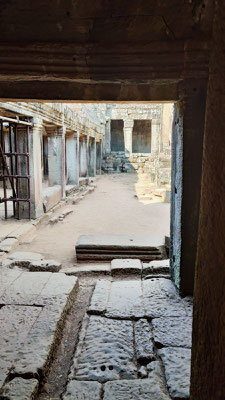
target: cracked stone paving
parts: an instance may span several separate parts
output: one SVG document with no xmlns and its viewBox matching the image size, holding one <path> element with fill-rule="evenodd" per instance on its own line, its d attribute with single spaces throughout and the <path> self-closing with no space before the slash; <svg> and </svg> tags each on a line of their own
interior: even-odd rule
<svg viewBox="0 0 225 400">
<path fill-rule="evenodd" d="M 139 260 L 113 260 L 110 265 L 105 267 L 107 271 L 106 277 L 98 274 L 91 278 L 84 274 L 80 279 L 80 289 L 77 277 L 65 274 L 59 263 L 50 259 L 50 269 L 60 272 L 50 272 L 42 267 L 49 264 L 40 254 L 16 252 L 5 259 L 0 274 L 1 289 L 0 296 L 0 352 L 1 362 L 0 371 L 1 399 L 48 399 L 123 400 L 145 400 L 189 399 L 191 344 L 192 320 L 192 298 L 181 298 L 170 278 L 168 261 L 164 260 L 143 263 Z M 77 336 L 72 344 L 71 357 L 67 363 L 67 374 L 60 394 L 55 397 L 48 393 L 48 376 L 54 357 L 57 357 L 57 348 L 64 336 L 68 335 L 64 327 L 71 311 L 79 298 L 79 292 L 84 287 L 86 293 L 89 286 L 90 297 L 83 309 Z M 41 270 L 34 269 L 34 265 Z"/>
</svg>

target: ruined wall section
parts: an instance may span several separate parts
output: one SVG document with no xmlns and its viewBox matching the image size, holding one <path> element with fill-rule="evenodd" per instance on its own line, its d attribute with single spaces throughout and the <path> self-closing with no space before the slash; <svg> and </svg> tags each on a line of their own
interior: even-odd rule
<svg viewBox="0 0 225 400">
<path fill-rule="evenodd" d="M 98 106 L 106 115 L 106 126 L 105 145 L 102 168 L 105 173 L 113 173 L 128 172 L 142 174 L 149 174 L 151 182 L 158 186 L 170 185 L 171 167 L 171 133 L 173 114 L 173 106 L 171 103 L 165 104 L 150 103 L 146 104 L 136 103 L 120 103 L 116 104 L 98 104 Z M 136 152 L 133 140 L 134 138 L 134 129 L 135 121 L 145 121 L 152 127 L 149 130 L 149 136 L 151 137 L 150 150 L 146 150 L 141 153 Z M 123 121 L 124 127 L 124 137 L 125 151 L 112 151 L 112 144 L 111 129 L 110 125 L 112 120 L 118 120 Z"/>
</svg>

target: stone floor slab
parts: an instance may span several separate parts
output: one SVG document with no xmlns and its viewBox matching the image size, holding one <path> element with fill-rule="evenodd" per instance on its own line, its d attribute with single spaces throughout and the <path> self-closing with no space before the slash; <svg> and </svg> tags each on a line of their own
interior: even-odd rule
<svg viewBox="0 0 225 400">
<path fill-rule="evenodd" d="M 141 280 L 134 281 L 128 280 L 130 281 L 120 281 L 112 282 L 108 303 L 107 307 L 106 316 L 112 318 L 121 318 L 125 319 L 129 318 L 133 319 L 140 318 L 144 316 L 143 302 L 142 293 L 142 284 Z"/>
<path fill-rule="evenodd" d="M 183 348 L 174 348 L 165 348 L 158 351 L 159 354 L 162 359 L 165 368 L 165 372 L 168 389 L 172 399 L 189 399 L 190 393 L 190 382 L 191 350 Z"/>
<path fill-rule="evenodd" d="M 145 314 L 148 317 L 152 318 L 165 317 L 169 317 L 186 316 L 186 312 L 185 307 L 182 300 L 178 294 L 174 285 L 169 279 L 157 278 L 153 278 L 148 280 L 143 281 L 143 298 Z"/>
<path fill-rule="evenodd" d="M 106 280 L 101 280 L 96 283 L 96 284 L 92 297 L 88 312 L 94 314 L 102 314 L 106 311 L 111 288 L 111 282 Z"/>
<path fill-rule="evenodd" d="M 150 274 L 154 275 L 157 274 L 169 274 L 170 270 L 170 261 L 169 259 L 166 259 L 162 260 L 155 260 L 148 263 L 143 263 L 142 277 Z"/>
<path fill-rule="evenodd" d="M 111 271 L 110 263 L 89 263 L 87 264 L 74 266 L 74 267 L 65 268 L 60 271 L 68 275 L 82 276 L 91 275 L 110 275 Z"/>
<path fill-rule="evenodd" d="M 104 382 L 108 380 L 125 379 L 131 379 L 137 377 L 137 369 L 134 361 L 133 332 L 133 323 L 130 321 L 126 321 L 114 320 L 92 315 L 89 321 L 84 339 L 79 353 L 75 357 L 73 371 L 73 378 L 80 380 L 95 380 L 100 382 Z"/>
<path fill-rule="evenodd" d="M 28 267 L 31 262 L 40 260 L 44 258 L 40 253 L 30 252 L 22 252 L 17 251 L 9 255 L 5 261 L 6 266 L 7 265 L 11 265 L 11 266 L 15 265 L 23 267 Z"/>
<path fill-rule="evenodd" d="M 154 376 L 155 377 L 145 379 L 127 380 L 122 380 L 118 381 L 108 382 L 104 385 L 104 395 L 103 400 L 170 400 L 170 398 L 165 387 L 164 383 L 160 377 Z"/>
<path fill-rule="evenodd" d="M 15 248 L 18 243 L 18 240 L 14 238 L 7 238 L 3 240 L 0 244 L 0 252 L 5 252 L 7 253 L 11 251 Z"/>
<path fill-rule="evenodd" d="M 5 306 L 0 309 L 0 359 L 13 364 L 16 354 L 19 350 L 23 344 L 30 330 L 31 330 L 42 310 L 43 309 L 39 307 L 19 306 L 11 306 Z"/>
<path fill-rule="evenodd" d="M 157 346 L 170 347 L 182 347 L 191 348 L 192 332 L 192 318 L 187 316 L 183 317 L 156 318 L 152 320 L 154 340 Z"/>
<path fill-rule="evenodd" d="M 25 379 L 18 377 L 16 377 L 5 385 L 2 392 L 2 397 L 8 400 L 32 400 L 34 399 L 36 394 L 37 394 L 39 384 L 38 380 L 34 379 Z"/>
<path fill-rule="evenodd" d="M 130 274 L 134 274 L 141 275 L 142 269 L 142 264 L 140 260 L 136 259 L 115 259 L 111 261 L 111 272 L 112 276 Z"/>
<path fill-rule="evenodd" d="M 149 323 L 146 319 L 141 319 L 134 323 L 135 344 L 137 361 L 141 364 L 145 365 L 147 364 L 151 361 L 155 359 L 155 356 L 153 348 L 153 338 Z"/>
<path fill-rule="evenodd" d="M 2 295 L 0 299 L 0 303 L 5 304 L 17 304 L 32 305 L 37 304 L 37 298 L 50 278 L 53 273 L 33 272 L 28 272 L 24 271 L 8 288 Z"/>
<path fill-rule="evenodd" d="M 68 383 L 67 387 L 66 392 L 63 396 L 63 400 L 100 400 L 101 398 L 102 386 L 101 384 L 97 382 L 83 381 L 77 381 L 73 380 Z"/>
</svg>

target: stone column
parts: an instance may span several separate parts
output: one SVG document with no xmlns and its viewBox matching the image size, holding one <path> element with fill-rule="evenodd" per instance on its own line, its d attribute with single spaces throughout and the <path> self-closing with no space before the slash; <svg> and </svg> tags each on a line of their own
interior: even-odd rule
<svg viewBox="0 0 225 400">
<path fill-rule="evenodd" d="M 101 174 L 101 168 L 102 152 L 102 144 L 101 140 L 96 142 L 96 172 L 97 174 Z"/>
<path fill-rule="evenodd" d="M 124 135 L 125 153 L 127 154 L 131 154 L 132 152 L 132 134 L 134 122 L 132 119 L 127 119 L 129 120 L 124 120 Z"/>
<path fill-rule="evenodd" d="M 208 85 L 203 153 L 201 197 L 197 256 L 195 278 L 194 301 L 192 359 L 191 382 L 191 400 L 220 400 L 225 399 L 225 359 L 224 355 L 225 329 L 225 246 L 224 236 L 225 228 L 225 188 L 224 184 L 225 170 L 224 150 L 225 146 L 225 122 L 224 115 L 225 93 L 225 39 L 224 35 L 225 23 L 225 9 L 222 1 L 216 1 L 215 6 L 215 13 L 213 31 L 211 56 L 209 66 L 209 81 Z"/>
<path fill-rule="evenodd" d="M 172 139 L 172 174 L 171 197 L 171 271 L 174 282 L 183 295 L 192 295 L 193 293 L 198 231 L 199 209 L 200 197 L 203 143 L 205 112 L 206 87 L 207 82 L 203 79 L 189 80 L 185 82 L 185 91 L 183 94 L 183 101 L 176 105 L 173 128 Z"/>
<path fill-rule="evenodd" d="M 89 175 L 90 177 L 94 177 L 96 174 L 96 139 L 94 138 L 89 138 Z"/>
<path fill-rule="evenodd" d="M 74 185 L 78 185 L 79 183 L 79 135 L 76 133 L 78 132 L 74 132 L 70 135 L 66 136 L 66 155 L 67 175 L 67 184 Z"/>
<path fill-rule="evenodd" d="M 49 186 L 59 185 L 61 186 L 62 198 L 66 197 L 65 196 L 65 188 L 66 184 L 65 173 L 65 131 L 64 127 L 55 127 L 53 131 L 51 128 L 51 133 L 48 137 L 48 154 L 49 176 Z"/>
<path fill-rule="evenodd" d="M 161 125 L 158 119 L 152 119 L 151 124 L 151 152 L 157 154 L 159 153 L 160 149 L 160 141 L 161 129 Z"/>
<path fill-rule="evenodd" d="M 81 137 L 80 135 L 80 140 L 79 144 L 80 148 L 79 155 L 79 163 L 80 177 L 87 177 L 88 175 L 88 147 L 87 149 L 88 143 L 88 137 L 83 135 Z"/>
<path fill-rule="evenodd" d="M 107 122 L 106 120 L 105 131 L 105 153 L 108 154 L 111 152 L 111 122 L 109 119 Z"/>
<path fill-rule="evenodd" d="M 43 127 L 42 120 L 34 117 L 33 122 L 33 127 L 29 129 L 30 170 L 30 177 L 31 217 L 34 219 L 40 217 L 43 213 L 42 188 L 42 174 L 41 157 L 42 137 Z M 21 125 L 17 127 L 18 141 L 18 152 L 27 152 L 26 141 L 26 127 Z M 19 179 L 19 185 L 20 193 L 22 198 L 28 198 L 28 179 Z M 18 157 L 19 171 L 18 171 L 20 175 L 27 174 L 27 158 L 23 157 Z M 19 204 L 20 210 L 20 218 L 29 218 L 28 202 L 24 202 Z"/>
</svg>

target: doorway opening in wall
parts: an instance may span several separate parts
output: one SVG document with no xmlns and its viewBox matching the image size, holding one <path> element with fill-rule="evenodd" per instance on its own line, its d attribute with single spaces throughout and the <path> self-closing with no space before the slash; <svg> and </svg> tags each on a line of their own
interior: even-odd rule
<svg viewBox="0 0 225 400">
<path fill-rule="evenodd" d="M 0 111 L 3 116 L 29 121 L 31 124 L 29 136 L 31 180 L 31 219 L 41 218 L 44 214 L 52 213 L 55 207 L 69 202 L 76 207 L 76 215 L 70 217 L 71 226 L 63 233 L 64 226 L 60 226 L 61 232 L 69 237 L 64 251 L 60 246 L 56 251 L 61 253 L 59 257 L 74 263 L 74 244 L 81 235 L 134 235 L 154 237 L 153 243 L 160 245 L 165 244 L 165 236 L 169 238 L 170 220 L 171 151 L 171 135 L 173 116 L 173 103 L 71 103 L 67 104 L 57 103 L 6 102 L 0 104 Z M 91 249 L 91 257 L 82 250 L 77 261 L 97 260 L 98 256 Z M 85 202 L 79 202 L 89 191 L 94 191 L 93 196 L 85 198 Z M 10 169 L 12 156 L 6 152 L 7 162 Z M 29 216 L 21 209 L 20 218 L 24 220 Z M 18 173 L 22 172 L 23 164 L 21 159 L 18 165 Z M 2 220 L 5 216 L 2 202 L 1 202 L 0 207 Z M 24 186 L 23 193 L 24 199 L 27 199 L 28 191 Z M 4 138 L 5 148 L 8 140 L 6 131 Z M 103 255 L 99 255 L 99 261 L 108 259 Z M 3 181 L 0 184 L 3 191 Z M 10 183 L 9 178 L 6 187 Z"/>
</svg>

